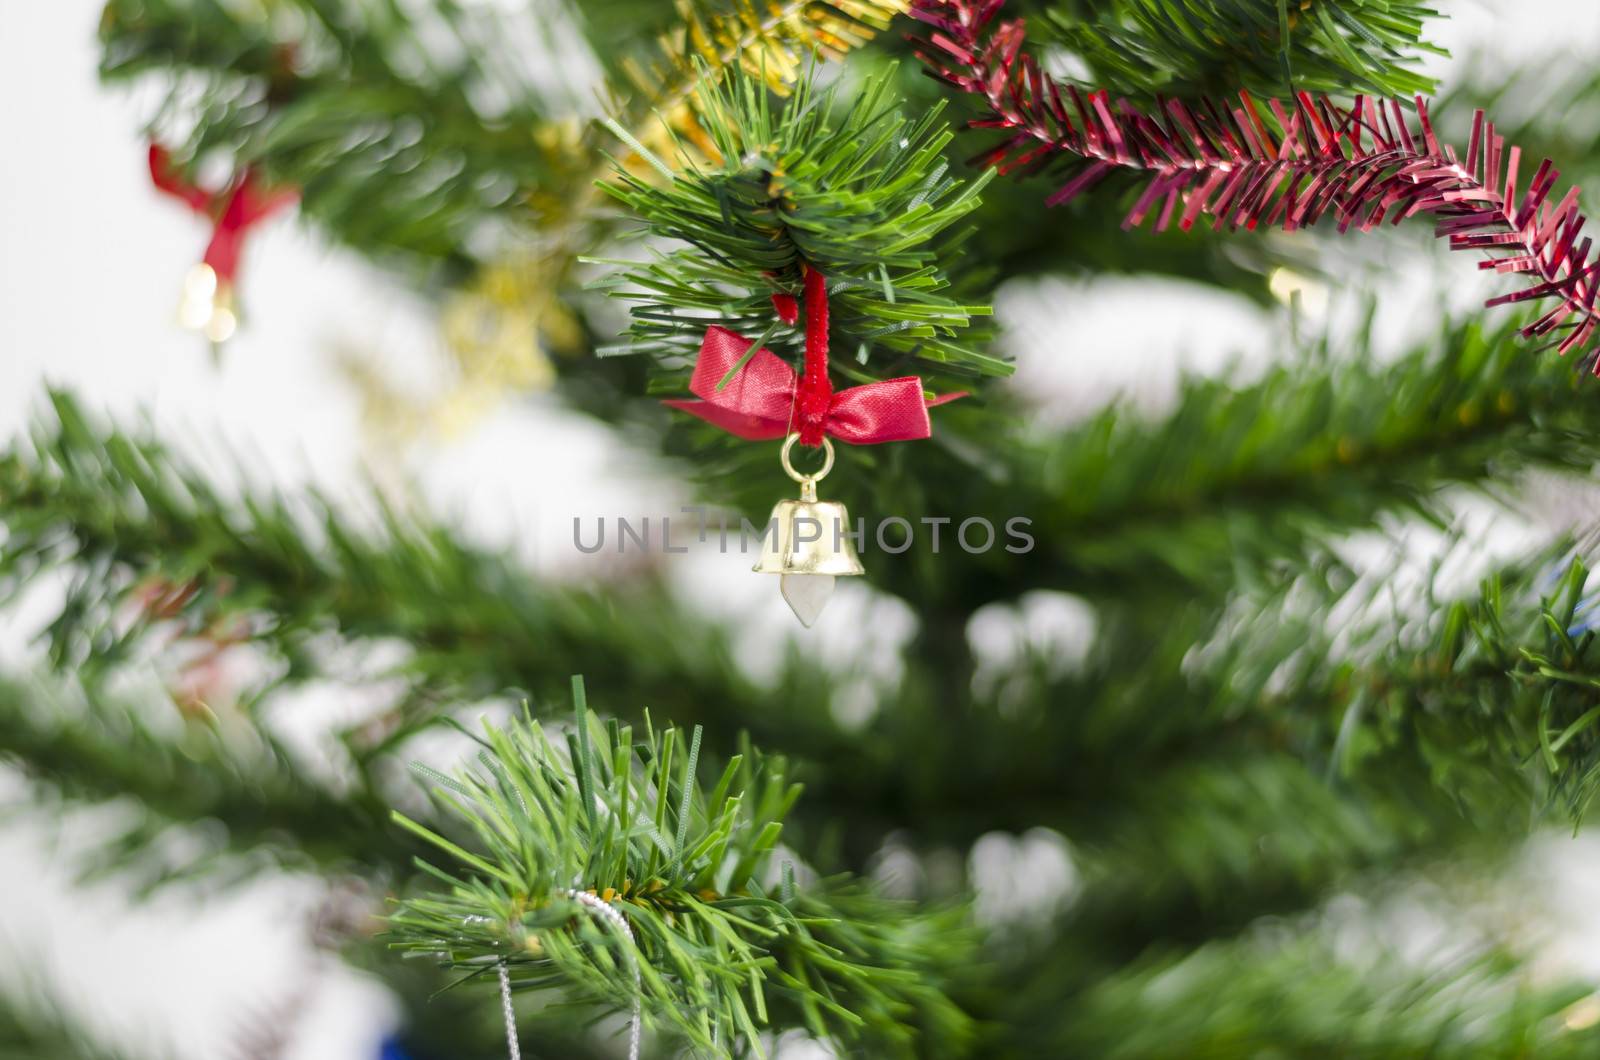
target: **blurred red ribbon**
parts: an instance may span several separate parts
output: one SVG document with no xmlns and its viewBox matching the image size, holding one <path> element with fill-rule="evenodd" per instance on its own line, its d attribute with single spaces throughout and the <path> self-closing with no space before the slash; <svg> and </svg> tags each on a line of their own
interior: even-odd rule
<svg viewBox="0 0 1600 1060">
<path fill-rule="evenodd" d="M 664 403 L 692 414 L 739 437 L 751 440 L 777 439 L 797 430 L 802 445 L 819 446 L 825 436 L 856 445 L 928 438 L 932 430 L 927 408 L 966 396 L 958 392 L 927 400 L 920 378 L 910 376 L 866 384 L 834 392 L 827 373 L 828 307 L 825 280 L 819 272 L 805 269 L 806 338 L 803 370 L 799 377 L 780 357 L 765 349 L 757 350 L 724 387 L 720 385 L 746 355 L 753 342 L 719 325 L 708 327 L 690 383 L 690 391 L 702 400 L 669 400 Z M 790 294 L 773 295 L 774 310 L 786 324 L 798 320 L 798 307 Z"/>
<path fill-rule="evenodd" d="M 245 236 L 251 227 L 296 199 L 294 191 L 263 191 L 253 170 L 246 169 L 241 176 L 219 191 L 207 191 L 185 180 L 173 164 L 169 152 L 157 143 L 149 148 L 149 164 L 153 183 L 160 190 L 186 203 L 193 210 L 210 218 L 213 225 L 212 236 L 202 260 L 215 273 L 219 286 L 231 285 L 237 273 Z"/>
</svg>

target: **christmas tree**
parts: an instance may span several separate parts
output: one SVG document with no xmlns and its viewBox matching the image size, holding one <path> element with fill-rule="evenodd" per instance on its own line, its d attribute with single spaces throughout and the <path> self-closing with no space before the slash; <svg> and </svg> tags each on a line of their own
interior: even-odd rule
<svg viewBox="0 0 1600 1060">
<path fill-rule="evenodd" d="M 292 224 L 414 298 L 441 339 L 423 387 L 381 348 L 321 352 L 363 402 L 373 476 L 359 491 L 285 487 L 157 417 L 112 416 L 69 387 L 39 388 L 32 427 L 0 449 L 0 607 L 31 645 L 0 672 L 0 748 L 18 821 L 100 814 L 71 863 L 129 906 L 249 896 L 262 880 L 296 880 L 318 899 L 281 919 L 309 970 L 228 1016 L 231 1056 L 319 1056 L 311 1012 L 337 973 L 379 984 L 393 1011 L 365 1055 L 399 1058 L 762 1056 L 954 1057 L 1591 1056 L 1600 1046 L 1600 1001 L 1580 962 L 1559 959 L 1538 865 L 1571 849 L 1600 779 L 1600 650 L 1585 476 L 1600 459 L 1599 271 L 1574 182 L 1600 169 L 1584 120 L 1600 83 L 1496 61 L 1440 63 L 1443 15 L 1399 0 L 550 0 L 517 5 L 433 0 L 108 0 L 99 21 L 100 79 L 141 107 L 150 185 L 205 249 L 176 296 L 224 379 L 268 309 L 252 296 L 253 242 Z M 512 524 L 562 476 L 674 484 L 624 506 L 556 511 L 560 564 L 481 539 L 407 483 L 405 456 L 447 446 L 494 418 L 560 414 L 640 463 L 578 470 L 560 445 L 512 453 L 516 489 L 490 501 Z M 1081 320 L 1111 281 L 1136 292 L 1107 333 L 1158 343 L 1172 285 L 1235 299 L 1267 322 L 1274 350 L 1211 370 L 1151 369 L 1128 393 L 1071 382 L 1090 354 L 1057 324 Z M 0 982 L 0 1057 L 216 1056 L 183 1032 L 131 1037 L 60 998 L 49 974 Z M 248 961 L 224 942 L 206 962 Z"/>
</svg>

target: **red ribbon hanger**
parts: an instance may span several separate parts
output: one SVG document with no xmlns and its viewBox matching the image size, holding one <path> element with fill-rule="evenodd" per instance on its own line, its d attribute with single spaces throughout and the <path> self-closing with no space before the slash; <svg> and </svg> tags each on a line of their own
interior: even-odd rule
<svg viewBox="0 0 1600 1060">
<path fill-rule="evenodd" d="M 212 219 L 213 231 L 202 260 L 215 274 L 219 288 L 231 285 L 237 274 L 246 234 L 250 228 L 295 200 L 294 191 L 266 191 L 261 188 L 255 172 L 248 168 L 236 179 L 218 191 L 208 191 L 186 181 L 172 163 L 170 152 L 154 142 L 149 148 L 149 164 L 153 183 L 160 190 L 186 203 L 193 210 Z"/>
<path fill-rule="evenodd" d="M 720 385 L 747 354 L 753 342 L 717 324 L 708 328 L 688 387 L 700 400 L 673 399 L 665 402 L 748 441 L 776 439 L 798 431 L 800 445 L 821 446 L 824 436 L 856 445 L 928 438 L 932 430 L 927 408 L 966 396 L 958 392 L 927 400 L 919 377 L 909 376 L 834 391 L 828 375 L 828 305 L 825 279 L 818 271 L 804 267 L 805 347 L 802 372 L 798 376 L 782 359 L 765 348 L 758 350 L 724 387 Z M 798 308 L 792 295 L 774 294 L 773 305 L 780 319 L 792 325 L 798 318 Z"/>
</svg>

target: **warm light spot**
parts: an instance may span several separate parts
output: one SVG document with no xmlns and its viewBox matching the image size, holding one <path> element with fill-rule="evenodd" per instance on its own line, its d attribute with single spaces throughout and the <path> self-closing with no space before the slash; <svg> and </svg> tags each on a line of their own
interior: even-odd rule
<svg viewBox="0 0 1600 1060">
<path fill-rule="evenodd" d="M 184 293 L 186 297 L 209 302 L 213 299 L 218 288 L 218 279 L 214 270 L 208 264 L 200 263 L 193 267 L 186 275 L 184 282 Z"/>
<path fill-rule="evenodd" d="M 190 270 L 185 276 L 177 314 L 180 325 L 188 329 L 202 332 L 212 343 L 222 343 L 232 336 L 238 325 L 237 317 L 231 307 L 230 289 L 222 285 L 215 271 L 203 262 Z"/>
<path fill-rule="evenodd" d="M 1326 311 L 1329 299 L 1328 287 L 1318 280 L 1302 275 L 1286 267 L 1279 266 L 1270 273 L 1268 279 L 1269 291 L 1284 304 L 1291 304 L 1297 295 L 1302 308 L 1307 314 L 1320 316 Z"/>
<path fill-rule="evenodd" d="M 1600 995 L 1591 995 L 1569 1006 L 1562 1014 L 1563 1023 L 1568 1030 L 1581 1031 L 1589 1029 L 1600 1023 Z"/>
<path fill-rule="evenodd" d="M 206 327 L 212 316 L 212 307 L 209 301 L 192 300 L 186 296 L 178 306 L 178 320 L 181 326 L 190 330 L 200 330 Z"/>
<path fill-rule="evenodd" d="M 237 327 L 237 318 L 231 310 L 218 306 L 213 312 L 204 327 L 204 333 L 211 342 L 220 344 L 226 341 L 233 335 Z"/>
<path fill-rule="evenodd" d="M 209 266 L 200 263 L 186 275 L 182 289 L 177 314 L 180 325 L 191 330 L 204 330 L 212 320 L 216 302 L 217 276 Z"/>
</svg>

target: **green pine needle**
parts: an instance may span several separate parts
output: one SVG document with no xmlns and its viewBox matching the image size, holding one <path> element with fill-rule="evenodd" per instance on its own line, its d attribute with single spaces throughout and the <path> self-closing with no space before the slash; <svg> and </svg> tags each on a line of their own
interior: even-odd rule
<svg viewBox="0 0 1600 1060">
<path fill-rule="evenodd" d="M 599 924 L 566 894 L 572 888 L 595 894 L 625 915 L 634 935 L 646 1021 L 701 1048 L 760 1053 L 762 1030 L 792 1025 L 840 1043 L 871 1042 L 874 1056 L 916 1053 L 919 1026 L 936 1026 L 957 1040 L 968 1033 L 967 1018 L 941 991 L 933 965 L 957 962 L 970 937 L 953 914 L 928 918 L 839 880 L 798 889 L 777 848 L 784 818 L 799 794 L 781 758 L 743 756 L 730 762 L 708 795 L 698 784 L 699 727 L 685 749 L 675 729 L 650 729 L 638 744 L 630 727 L 602 723 L 588 713 L 576 678 L 574 736 L 561 754 L 538 724 L 524 719 L 484 730 L 490 748 L 475 767 L 432 789 L 433 800 L 453 827 L 454 839 L 397 812 L 394 820 L 464 865 L 469 875 L 430 870 L 446 887 L 402 899 L 390 920 L 395 947 L 476 971 L 507 960 L 516 990 L 552 990 L 567 1000 L 627 1011 L 635 1001 L 625 941 Z M 938 947 L 910 942 L 929 922 L 943 925 Z M 667 805 L 678 807 L 675 842 L 664 834 Z"/>
<path fill-rule="evenodd" d="M 744 74 L 703 90 L 702 120 L 719 160 L 708 164 L 684 155 L 672 180 L 654 184 L 622 169 L 606 190 L 644 220 L 648 234 L 678 244 L 600 283 L 612 295 L 633 300 L 632 349 L 671 364 L 693 356 L 709 323 L 718 323 L 751 337 L 772 327 L 771 293 L 799 291 L 803 264 L 828 276 L 833 339 L 842 348 L 866 343 L 868 371 L 901 373 L 908 357 L 945 376 L 1000 375 L 1011 371 L 1005 362 L 981 353 L 968 331 L 974 316 L 988 315 L 989 307 L 955 301 L 941 264 L 955 242 L 952 227 L 979 205 L 977 194 L 992 173 L 964 183 L 949 176 L 941 153 L 951 137 L 935 107 L 916 121 L 899 112 L 892 70 L 868 80 L 845 102 L 836 86 L 823 90 L 809 74 L 786 101 L 772 96 L 758 79 Z M 798 328 L 779 347 L 796 348 Z"/>
<path fill-rule="evenodd" d="M 1095 85 L 1126 95 L 1215 93 L 1230 97 L 1241 88 L 1271 96 L 1300 91 L 1342 94 L 1360 92 L 1402 97 L 1434 93 L 1435 81 L 1417 71 L 1417 54 L 1445 52 L 1423 39 L 1424 25 L 1439 14 L 1426 5 L 1398 0 L 1193 0 L 1177 5 L 1168 0 L 1064 0 L 1048 10 L 1042 24 L 1087 63 Z"/>
</svg>

